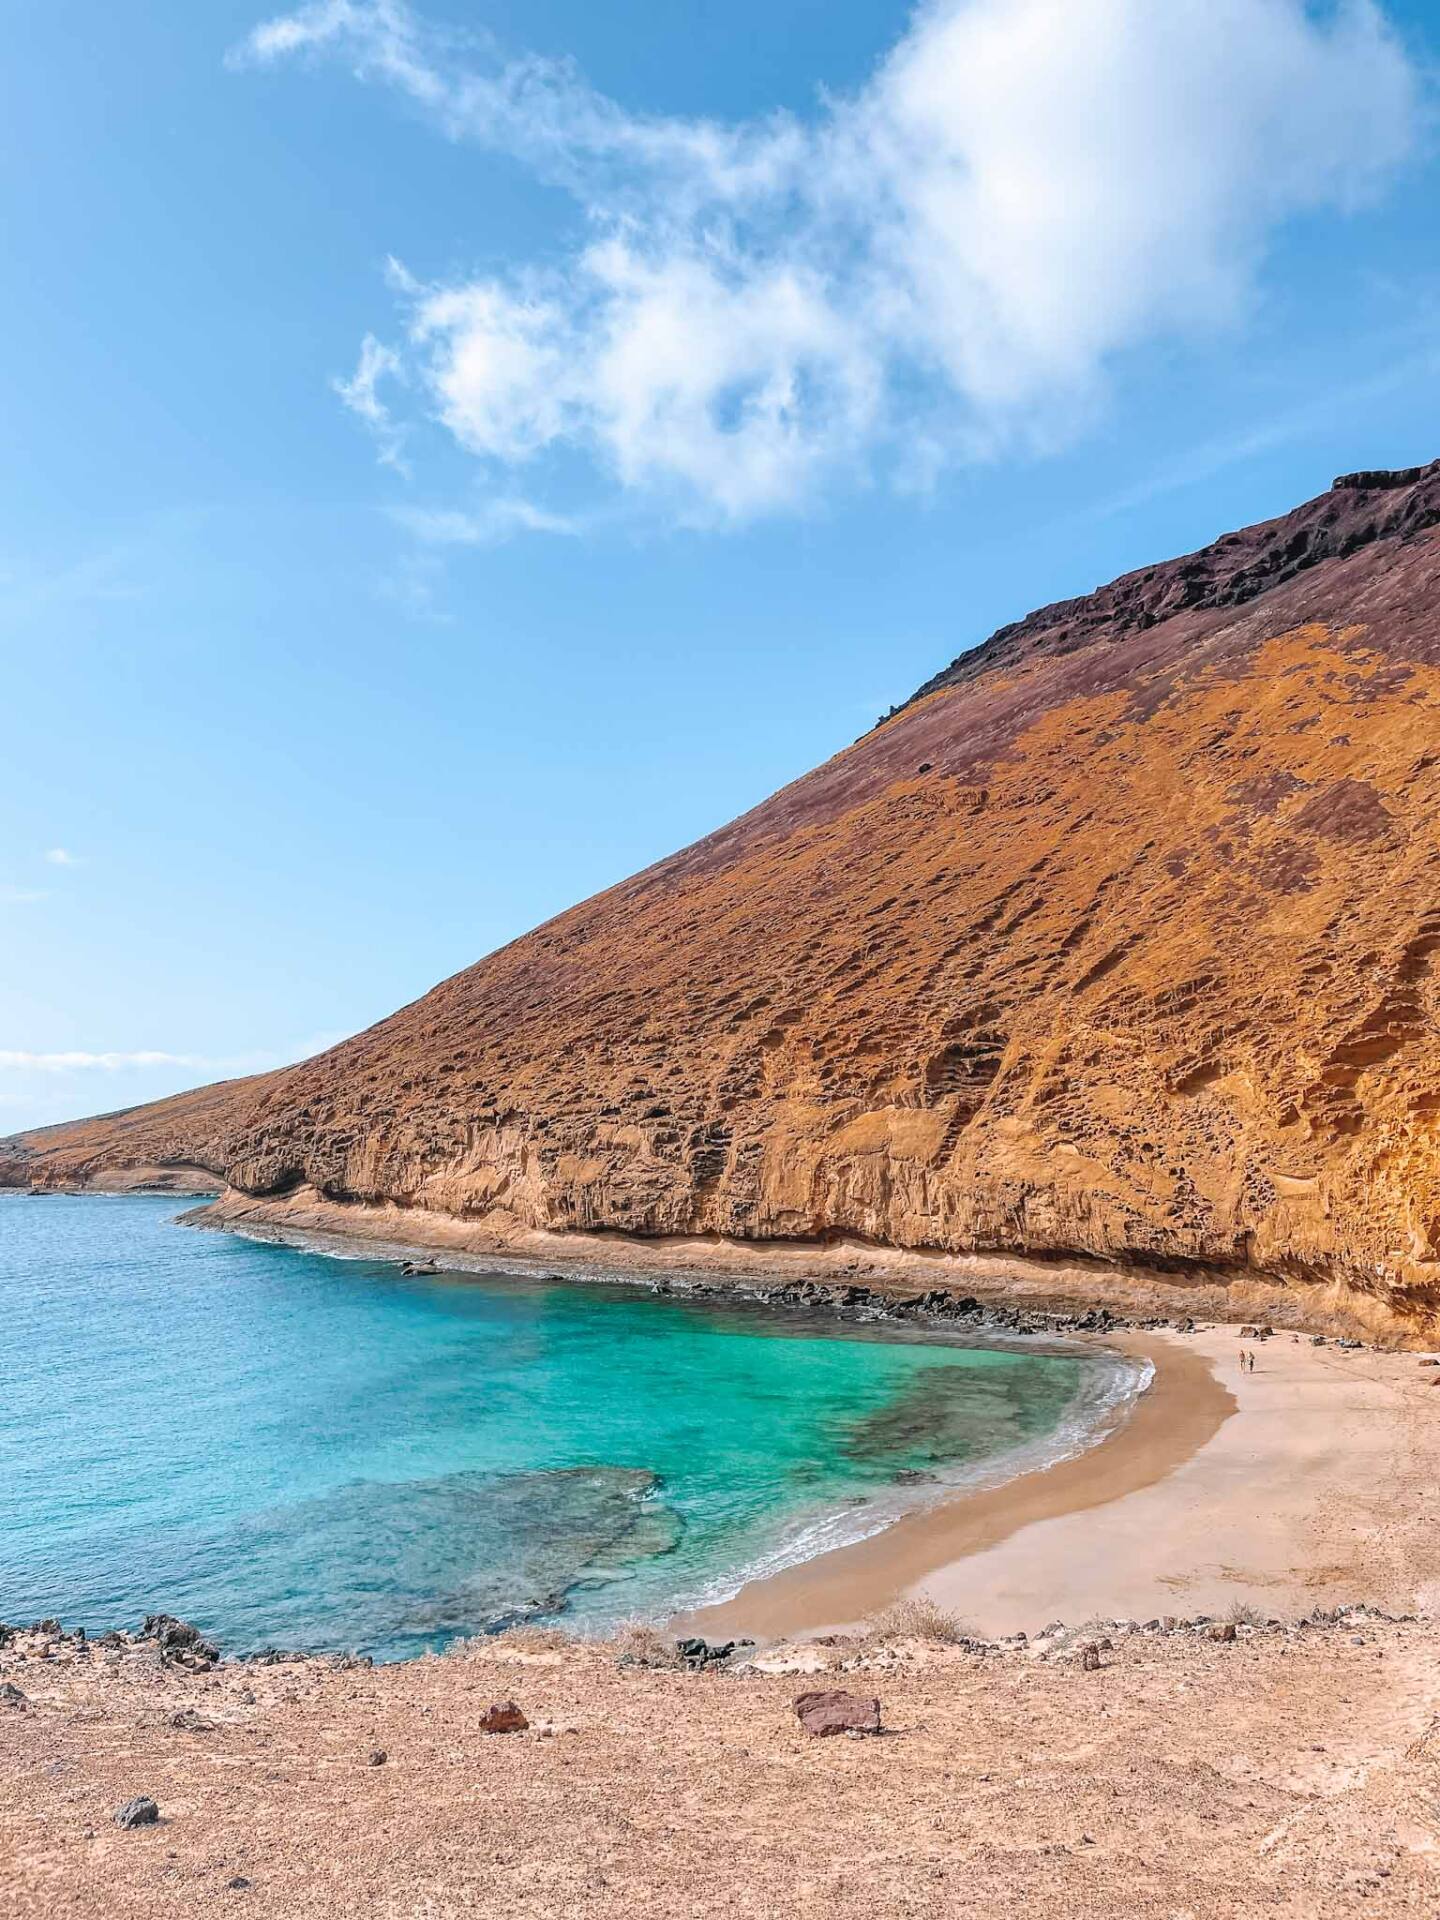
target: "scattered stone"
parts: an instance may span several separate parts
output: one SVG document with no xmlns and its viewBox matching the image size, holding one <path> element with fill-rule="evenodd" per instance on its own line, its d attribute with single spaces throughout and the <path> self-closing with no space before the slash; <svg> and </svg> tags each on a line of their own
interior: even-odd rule
<svg viewBox="0 0 1440 1920">
<path fill-rule="evenodd" d="M 251 1880 L 243 1875 L 234 1875 L 227 1883 L 228 1890 L 248 1890 L 252 1885 Z"/>
<path fill-rule="evenodd" d="M 502 1734 L 526 1730 L 529 1725 L 528 1718 L 512 1699 L 504 1702 L 494 1703 L 483 1714 L 479 1723 L 479 1730 L 486 1734 Z"/>
<path fill-rule="evenodd" d="M 689 1637 L 675 1640 L 676 1653 L 685 1666 L 695 1670 L 727 1662 L 736 1650 L 736 1642 L 711 1643 L 700 1637 Z"/>
<path fill-rule="evenodd" d="M 1209 1637 L 1212 1641 L 1227 1643 L 1235 1642 L 1237 1638 L 1237 1629 L 1235 1623 L 1231 1622 L 1210 1624 L 1209 1631 Z"/>
<path fill-rule="evenodd" d="M 376 1748 L 369 1753 L 367 1764 L 372 1768 L 382 1767 L 387 1763 L 388 1755 L 384 1749 Z"/>
<path fill-rule="evenodd" d="M 164 1613 L 147 1616 L 140 1629 L 140 1639 L 157 1641 L 163 1663 L 175 1662 L 201 1671 L 206 1670 L 219 1659 L 218 1647 L 204 1639 L 197 1627 Z"/>
<path fill-rule="evenodd" d="M 9 1682 L 0 1684 L 0 1706 L 22 1711 L 27 1710 L 30 1704 L 27 1696 L 20 1688 Z"/>
<path fill-rule="evenodd" d="M 1102 1669 L 1100 1650 L 1098 1646 L 1091 1644 L 1084 1647 L 1081 1651 L 1081 1664 L 1082 1670 L 1087 1672 L 1098 1671 Z"/>
<path fill-rule="evenodd" d="M 881 1731 L 881 1710 L 878 1698 L 860 1696 L 841 1690 L 815 1690 L 804 1693 L 795 1700 L 794 1708 L 803 1729 L 812 1736 L 823 1737 L 848 1733 L 877 1734 Z"/>
<path fill-rule="evenodd" d="M 206 1732 L 214 1730 L 214 1723 L 192 1708 L 184 1708 L 172 1714 L 169 1721 L 170 1727 L 180 1730 L 195 1732 Z"/>
<path fill-rule="evenodd" d="M 124 1829 L 132 1829 L 158 1822 L 160 1809 L 154 1799 L 148 1796 L 138 1796 L 117 1809 L 113 1817 L 115 1824 Z"/>
</svg>

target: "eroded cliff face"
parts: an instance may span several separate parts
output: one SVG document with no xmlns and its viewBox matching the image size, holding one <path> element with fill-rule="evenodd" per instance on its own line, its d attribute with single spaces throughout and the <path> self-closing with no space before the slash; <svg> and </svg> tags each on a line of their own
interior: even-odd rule
<svg viewBox="0 0 1440 1920">
<path fill-rule="evenodd" d="M 1333 1282 L 1421 1323 L 1440 1303 L 1440 463 L 1401 476 L 1358 475 L 1306 509 L 1008 628 L 846 752 L 719 833 L 513 943 L 368 1032 L 297 1068 L 10 1142 L 0 1179 L 52 1185 L 125 1164 L 198 1164 L 250 1195 L 294 1189 L 536 1227 L 768 1239 L 848 1233 L 903 1247 L 1079 1254 Z"/>
</svg>

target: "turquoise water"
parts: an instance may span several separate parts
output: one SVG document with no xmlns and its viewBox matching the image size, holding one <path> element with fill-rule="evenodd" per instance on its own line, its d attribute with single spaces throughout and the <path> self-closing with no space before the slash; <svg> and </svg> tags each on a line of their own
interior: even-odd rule
<svg viewBox="0 0 1440 1920">
<path fill-rule="evenodd" d="M 1127 1385 L 1122 1363 L 1064 1352 L 1002 1351 L 762 1307 L 657 1296 L 645 1288 L 498 1277 L 407 1278 L 381 1258 L 343 1259 L 174 1226 L 175 1199 L 0 1196 L 0 1620 L 56 1615 L 95 1632 L 164 1609 L 195 1621 L 234 1652 L 265 1646 L 359 1649 L 394 1658 L 525 1617 L 598 1627 L 732 1592 L 742 1578 L 864 1534 L 939 1487 L 1068 1450 Z"/>
</svg>

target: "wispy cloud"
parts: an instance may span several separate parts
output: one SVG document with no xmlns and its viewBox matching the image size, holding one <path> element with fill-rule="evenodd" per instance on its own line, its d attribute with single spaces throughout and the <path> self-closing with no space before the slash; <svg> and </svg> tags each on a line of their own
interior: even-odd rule
<svg viewBox="0 0 1440 1920">
<path fill-rule="evenodd" d="M 89 1052 L 83 1051 L 37 1052 L 0 1049 L 0 1068 L 28 1072 L 57 1073 L 96 1071 L 110 1072 L 149 1068 L 180 1068 L 205 1071 L 241 1071 L 240 1062 L 155 1050 Z"/>
<path fill-rule="evenodd" d="M 401 455 L 406 431 L 396 421 L 380 390 L 382 380 L 405 381 L 405 367 L 400 355 L 371 335 L 366 335 L 355 372 L 348 378 L 337 379 L 333 384 L 342 401 L 370 430 L 377 444 L 380 460 L 402 472 L 408 471 Z"/>
<path fill-rule="evenodd" d="M 0 884 L 0 905 L 25 905 L 37 903 L 45 899 L 47 895 L 45 891 L 40 889 L 26 888 L 8 884 Z"/>
<path fill-rule="evenodd" d="M 256 1073 L 306 1059 L 339 1043 L 347 1034 L 337 1030 L 312 1034 L 293 1048 L 279 1051 L 254 1051 L 226 1056 L 217 1056 L 157 1049 L 36 1051 L 20 1049 L 0 1049 L 0 1071 L 47 1074 L 112 1073 L 157 1069 L 218 1074 Z"/>
<path fill-rule="evenodd" d="M 806 117 L 780 114 L 739 124 L 631 112 L 590 88 L 569 62 L 500 56 L 488 38 L 440 33 L 399 0 L 318 0 L 255 28 L 241 58 L 329 57 L 413 100 L 446 136 L 514 154 L 577 198 L 589 237 L 561 262 L 426 286 L 394 272 L 404 334 L 394 345 L 369 335 L 343 395 L 395 459 L 405 427 L 381 383 L 412 393 L 493 475 L 576 454 L 615 488 L 684 521 L 723 525 L 802 505 L 839 475 L 921 486 L 947 463 L 1051 443 L 1090 417 L 1117 355 L 1144 343 L 1243 320 L 1270 237 L 1289 218 L 1321 207 L 1353 207 L 1379 187 L 1416 138 L 1418 79 L 1373 0 L 1344 0 L 1323 11 L 1288 0 L 924 0 L 865 86 Z"/>
<path fill-rule="evenodd" d="M 585 523 L 577 516 L 558 513 L 517 497 L 496 497 L 483 500 L 473 509 L 398 507 L 391 510 L 391 517 L 426 544 L 438 546 L 470 546 L 491 544 L 521 532 L 575 535 L 583 531 Z"/>
<path fill-rule="evenodd" d="M 80 606 L 128 602 L 141 598 L 144 590 L 134 576 L 135 556 L 125 548 L 88 555 L 72 562 L 49 568 L 28 561 L 0 561 L 0 621 L 19 620 L 58 606 Z"/>
<path fill-rule="evenodd" d="M 83 864 L 80 857 L 64 847 L 52 847 L 44 853 L 44 860 L 49 864 L 60 867 L 71 868 Z"/>
</svg>

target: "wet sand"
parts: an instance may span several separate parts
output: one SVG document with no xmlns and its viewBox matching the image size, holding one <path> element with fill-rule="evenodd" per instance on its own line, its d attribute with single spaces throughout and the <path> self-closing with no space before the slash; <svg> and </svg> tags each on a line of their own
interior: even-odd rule
<svg viewBox="0 0 1440 1920">
<path fill-rule="evenodd" d="M 1114 1340 L 1106 1344 L 1150 1360 L 1156 1371 L 1144 1393 L 1112 1419 L 1104 1438 L 1077 1456 L 974 1493 L 963 1494 L 905 1516 L 883 1532 L 747 1585 L 731 1600 L 680 1617 L 677 1629 L 718 1637 L 742 1632 L 766 1639 L 854 1626 L 907 1591 L 933 1591 L 936 1577 L 1036 1523 L 1101 1507 L 1167 1478 L 1210 1440 L 1237 1406 L 1233 1396 L 1217 1379 L 1206 1357 L 1174 1342 Z"/>
</svg>

